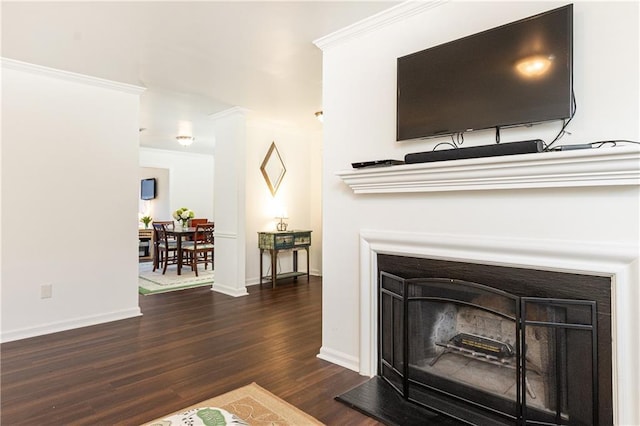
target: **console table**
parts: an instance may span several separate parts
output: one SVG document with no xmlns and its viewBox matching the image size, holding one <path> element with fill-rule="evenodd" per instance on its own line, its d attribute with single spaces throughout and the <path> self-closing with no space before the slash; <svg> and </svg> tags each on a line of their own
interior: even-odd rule
<svg viewBox="0 0 640 426">
<path fill-rule="evenodd" d="M 311 244 L 311 231 L 303 230 L 293 230 L 291 231 L 258 232 L 258 246 L 260 250 L 260 284 L 262 284 L 264 279 L 271 279 L 272 287 L 275 288 L 277 279 L 289 278 L 293 277 L 295 281 L 298 276 L 305 275 L 309 281 L 309 248 Z M 293 272 L 277 273 L 277 261 L 278 253 L 282 251 L 292 251 L 293 257 Z M 306 272 L 298 272 L 298 251 L 302 249 L 306 251 L 306 261 L 307 268 Z M 270 275 L 263 276 L 263 254 L 266 250 L 269 253 L 271 262 Z"/>
<path fill-rule="evenodd" d="M 153 259 L 154 249 L 153 251 L 154 237 L 154 233 L 153 229 L 140 228 L 138 229 L 139 241 L 144 242 L 149 245 L 144 247 L 146 247 L 146 249 L 143 256 L 139 256 L 139 260 L 149 260 Z"/>
</svg>

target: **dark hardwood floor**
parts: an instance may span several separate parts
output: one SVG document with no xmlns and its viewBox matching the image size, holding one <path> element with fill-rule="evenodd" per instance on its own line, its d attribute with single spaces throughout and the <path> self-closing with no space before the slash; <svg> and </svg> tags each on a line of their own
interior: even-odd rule
<svg viewBox="0 0 640 426">
<path fill-rule="evenodd" d="M 334 400 L 335 396 L 367 380 L 354 372 L 316 358 L 321 345 L 321 307 L 322 285 L 320 278 L 312 277 L 309 284 L 302 278 L 298 284 L 286 281 L 276 288 L 250 286 L 248 296 L 235 298 L 212 292 L 208 287 L 140 297 L 141 317 L 1 344 L 1 410 L 0 421 L 3 426 L 44 424 L 51 425 L 137 425 L 252 382 L 256 383 L 328 425 L 380 425 L 376 421 Z"/>
</svg>

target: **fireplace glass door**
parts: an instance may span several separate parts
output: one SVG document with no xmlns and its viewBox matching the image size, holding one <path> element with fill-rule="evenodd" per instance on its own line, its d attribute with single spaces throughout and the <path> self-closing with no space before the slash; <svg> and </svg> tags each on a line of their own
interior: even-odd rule
<svg viewBox="0 0 640 426">
<path fill-rule="evenodd" d="M 476 424 L 592 424 L 596 415 L 594 408 L 596 355 L 595 302 L 515 296 L 496 288 L 462 280 L 436 278 L 404 279 L 382 271 L 380 277 L 379 374 L 406 399 L 457 419 Z"/>
</svg>

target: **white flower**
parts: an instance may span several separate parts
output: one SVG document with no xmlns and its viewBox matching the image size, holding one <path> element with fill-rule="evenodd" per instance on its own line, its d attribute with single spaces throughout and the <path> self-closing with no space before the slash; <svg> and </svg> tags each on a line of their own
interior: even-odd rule
<svg viewBox="0 0 640 426">
<path fill-rule="evenodd" d="M 187 220 L 195 216 L 194 212 L 187 208 L 183 207 L 174 211 L 172 215 L 174 219 L 183 222 L 189 221 Z"/>
</svg>

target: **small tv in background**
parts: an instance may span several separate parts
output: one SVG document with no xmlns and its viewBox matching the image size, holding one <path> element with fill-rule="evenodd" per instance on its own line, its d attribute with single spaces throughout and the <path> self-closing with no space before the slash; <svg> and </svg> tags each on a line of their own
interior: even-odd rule
<svg viewBox="0 0 640 426">
<path fill-rule="evenodd" d="M 141 193 L 140 198 L 143 200 L 151 200 L 156 198 L 156 179 L 154 178 L 141 179 Z"/>
</svg>

